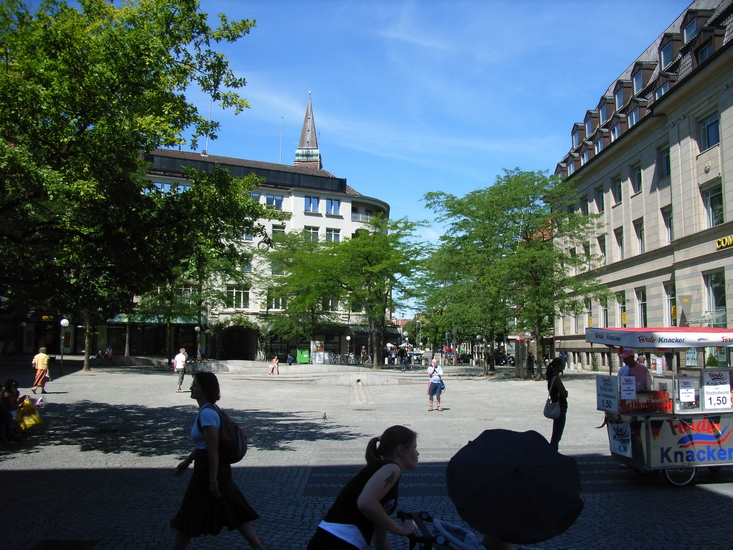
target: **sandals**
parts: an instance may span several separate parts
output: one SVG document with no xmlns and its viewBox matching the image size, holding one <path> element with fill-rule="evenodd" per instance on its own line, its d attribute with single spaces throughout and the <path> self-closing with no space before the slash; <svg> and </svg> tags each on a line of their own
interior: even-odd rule
<svg viewBox="0 0 733 550">
<path fill-rule="evenodd" d="M 438 406 L 440 407 L 437 407 L 437 411 L 441 411 L 443 410 L 442 407 Z"/>
<path fill-rule="evenodd" d="M 428 411 L 433 411 L 433 407 L 431 407 L 433 406 L 429 407 Z"/>
</svg>

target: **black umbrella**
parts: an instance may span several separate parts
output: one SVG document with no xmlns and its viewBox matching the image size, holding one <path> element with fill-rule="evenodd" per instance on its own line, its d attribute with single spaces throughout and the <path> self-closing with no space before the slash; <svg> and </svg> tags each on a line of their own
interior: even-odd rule
<svg viewBox="0 0 733 550">
<path fill-rule="evenodd" d="M 486 431 L 462 448 L 451 459 L 447 468 L 447 483 L 448 493 L 460 516 L 474 529 L 483 534 L 516 544 L 527 544 L 540 542 L 561 534 L 573 524 L 582 511 L 584 504 L 579 494 L 581 490 L 579 471 L 576 461 L 553 450 L 545 438 L 535 431 L 519 432 L 497 429 Z"/>
</svg>

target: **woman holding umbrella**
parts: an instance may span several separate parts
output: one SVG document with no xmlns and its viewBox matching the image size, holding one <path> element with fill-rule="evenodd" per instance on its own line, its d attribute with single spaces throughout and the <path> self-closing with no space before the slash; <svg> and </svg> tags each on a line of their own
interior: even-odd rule
<svg viewBox="0 0 733 550">
<path fill-rule="evenodd" d="M 397 535 L 408 536 L 417 532 L 414 522 L 397 523 L 388 516 L 396 509 L 398 497 L 398 485 L 403 469 L 417 469 L 419 454 L 416 447 L 416 433 L 403 426 L 391 426 L 381 436 L 370 439 L 365 455 L 367 463 L 344 487 L 308 545 L 307 550 L 365 550 L 373 539 L 375 550 L 384 550 L 390 548 L 386 535 L 388 531 Z"/>
<path fill-rule="evenodd" d="M 566 415 L 568 406 L 567 401 L 568 393 L 558 375 L 561 374 L 564 368 L 564 362 L 560 357 L 555 357 L 546 368 L 546 378 L 548 382 L 548 390 L 552 402 L 555 403 L 559 401 L 561 413 L 558 418 L 553 419 L 553 429 L 550 444 L 556 452 L 558 449 L 560 440 L 563 434 L 566 421 Z"/>
</svg>

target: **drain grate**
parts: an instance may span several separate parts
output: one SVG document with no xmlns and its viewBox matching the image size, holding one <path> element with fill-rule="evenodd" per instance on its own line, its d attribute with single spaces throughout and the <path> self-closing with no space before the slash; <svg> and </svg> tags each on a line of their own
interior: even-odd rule
<svg viewBox="0 0 733 550">
<path fill-rule="evenodd" d="M 51 540 L 47 539 L 41 541 L 30 550 L 93 550 L 99 541 L 97 540 Z"/>
</svg>

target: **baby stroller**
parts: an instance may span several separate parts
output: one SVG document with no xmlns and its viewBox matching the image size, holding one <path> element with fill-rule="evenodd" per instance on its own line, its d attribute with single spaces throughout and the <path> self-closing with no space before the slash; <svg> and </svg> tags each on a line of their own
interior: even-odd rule
<svg viewBox="0 0 733 550">
<path fill-rule="evenodd" d="M 397 517 L 403 521 L 413 520 L 417 527 L 417 534 L 409 538 L 410 550 L 484 550 L 480 543 L 480 539 L 473 533 L 451 523 L 433 517 L 426 512 L 411 512 L 397 511 Z M 435 534 L 431 534 L 426 522 L 433 524 Z"/>
</svg>

